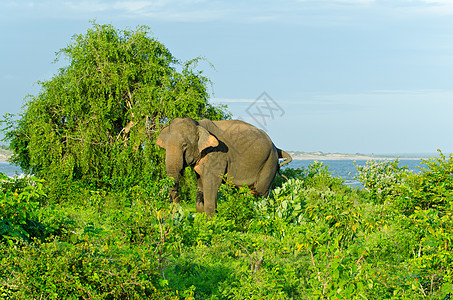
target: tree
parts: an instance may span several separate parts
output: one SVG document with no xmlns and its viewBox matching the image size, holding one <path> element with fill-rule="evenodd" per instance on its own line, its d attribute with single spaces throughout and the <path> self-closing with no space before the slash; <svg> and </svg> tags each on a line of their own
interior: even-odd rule
<svg viewBox="0 0 453 300">
<path fill-rule="evenodd" d="M 143 179 L 162 175 L 164 171 L 162 152 L 153 144 L 161 128 L 170 120 L 176 117 L 190 116 L 195 119 L 208 118 L 217 120 L 229 117 L 222 107 L 216 107 L 208 103 L 209 95 L 207 89 L 208 79 L 199 71 L 194 70 L 199 58 L 183 63 L 174 58 L 168 49 L 161 43 L 149 36 L 150 28 L 142 26 L 133 31 L 116 29 L 111 25 L 100 25 L 93 22 L 93 26 L 84 34 L 74 36 L 71 44 L 57 53 L 57 59 L 63 56 L 69 61 L 69 65 L 59 70 L 58 74 L 48 81 L 40 82 L 41 90 L 38 95 L 29 97 L 18 120 L 4 129 L 13 154 L 12 161 L 23 169 L 52 182 L 80 182 L 98 187 L 122 187 L 134 184 Z"/>
</svg>

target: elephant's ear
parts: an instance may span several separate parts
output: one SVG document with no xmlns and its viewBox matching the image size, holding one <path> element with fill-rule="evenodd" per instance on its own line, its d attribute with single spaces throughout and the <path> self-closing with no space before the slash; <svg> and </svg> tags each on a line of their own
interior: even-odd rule
<svg viewBox="0 0 453 300">
<path fill-rule="evenodd" d="M 216 137 L 215 137 L 211 134 L 204 128 L 200 126 L 198 126 L 198 148 L 200 152 L 205 149 L 209 147 L 214 147 L 218 146 L 219 143 Z"/>
<path fill-rule="evenodd" d="M 166 145 L 166 141 L 168 137 L 169 131 L 169 127 L 165 127 L 161 132 L 158 137 L 156 143 L 158 146 L 165 149 Z"/>
</svg>

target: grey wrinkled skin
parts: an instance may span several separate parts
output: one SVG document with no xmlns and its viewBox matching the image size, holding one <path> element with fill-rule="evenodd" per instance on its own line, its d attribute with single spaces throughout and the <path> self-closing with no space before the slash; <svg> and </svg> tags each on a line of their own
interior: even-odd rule
<svg viewBox="0 0 453 300">
<path fill-rule="evenodd" d="M 217 193 L 225 175 L 234 185 L 239 186 L 245 185 L 249 186 L 256 196 L 267 196 L 276 173 L 283 164 L 289 163 L 292 159 L 289 154 L 275 146 L 265 132 L 245 122 L 237 120 L 212 121 L 205 119 L 197 122 L 191 118 L 175 118 L 169 125 L 162 130 L 157 140 L 156 144 L 166 150 L 166 167 L 167 175 L 174 178 L 175 186 L 169 190 L 173 201 L 178 202 L 178 191 L 180 175 L 186 166 L 193 167 L 197 175 L 197 194 L 196 207 L 198 212 L 205 212 L 210 215 L 216 212 L 217 202 Z M 278 158 L 285 158 L 286 160 L 279 164 Z"/>
</svg>

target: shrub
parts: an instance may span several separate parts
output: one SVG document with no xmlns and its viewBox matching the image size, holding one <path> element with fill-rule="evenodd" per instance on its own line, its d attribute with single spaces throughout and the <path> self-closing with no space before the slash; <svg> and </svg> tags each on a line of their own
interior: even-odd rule
<svg viewBox="0 0 453 300">
<path fill-rule="evenodd" d="M 356 165 L 359 174 L 355 176 L 363 185 L 365 189 L 369 192 L 370 199 L 376 203 L 383 203 L 387 197 L 395 196 L 397 186 L 403 183 L 405 179 L 410 173 L 406 167 L 399 167 L 398 159 L 391 161 L 381 161 L 371 160 L 367 161 L 365 166 L 360 166 Z"/>
<path fill-rule="evenodd" d="M 222 184 L 219 190 L 219 196 L 218 216 L 226 220 L 230 220 L 234 223 L 233 227 L 237 230 L 246 231 L 249 223 L 255 214 L 253 206 L 256 199 L 251 190 L 246 186 L 244 186 L 237 188 L 232 183 L 227 180 L 225 184 Z"/>
<path fill-rule="evenodd" d="M 45 195 L 42 188 L 42 180 L 27 178 L 13 180 L 1 173 L 0 174 L 0 242 L 7 240 L 16 243 L 29 242 L 34 238 L 45 238 L 46 234 L 46 226 L 39 221 L 38 209 Z"/>
<path fill-rule="evenodd" d="M 2 222 L 0 244 L 0 298 L 25 299 L 45 298 L 50 299 L 77 299 L 81 298 L 100 299 L 178 299 L 177 293 L 168 290 L 162 280 L 169 244 L 166 240 L 170 234 L 173 222 L 170 203 L 161 200 L 164 195 L 168 196 L 168 187 L 172 184 L 170 178 L 155 182 L 146 188 L 144 196 L 140 187 L 131 189 L 135 194 L 131 203 L 122 200 L 114 201 L 109 200 L 110 195 L 96 190 L 83 205 L 52 206 L 42 199 L 41 180 L 27 178 L 27 186 L 13 192 L 4 188 L 0 203 Z M 19 186 L 23 179 L 8 179 L 8 186 Z"/>
<path fill-rule="evenodd" d="M 293 178 L 296 179 L 304 179 L 306 176 L 307 170 L 303 168 L 299 168 L 295 169 L 294 168 L 286 167 L 287 168 L 280 169 L 278 173 L 277 173 L 273 183 L 273 188 L 277 188 L 282 186 L 286 181 Z"/>
<path fill-rule="evenodd" d="M 123 190 L 140 182 L 145 176 L 162 177 L 165 172 L 163 153 L 153 142 L 162 127 L 170 120 L 176 117 L 210 118 L 215 120 L 229 118 L 228 114 L 223 111 L 224 107 L 216 107 L 208 103 L 208 79 L 194 69 L 199 59 L 191 60 L 185 63 L 178 61 L 163 44 L 149 36 L 150 28 L 142 26 L 133 31 L 117 29 L 110 25 L 101 25 L 94 23 L 87 33 L 74 36 L 71 44 L 58 52 L 68 60 L 69 65 L 62 68 L 50 81 L 40 82 L 41 90 L 37 96 L 29 96 L 18 121 L 10 115 L 5 116 L 4 125 L 5 140 L 10 142 L 9 148 L 14 152 L 11 161 L 23 169 L 48 181 L 49 194 L 63 195 L 62 200 L 67 199 L 66 191 L 73 181 L 80 181 L 80 185 L 94 189 L 99 188 Z M 52 196 L 54 200 L 59 201 L 58 196 Z"/>
<path fill-rule="evenodd" d="M 417 207 L 424 209 L 434 208 L 440 211 L 451 209 L 453 202 L 453 158 L 451 155 L 447 158 L 439 149 L 439 157 L 434 157 L 427 160 L 421 160 L 426 167 L 421 168 L 420 174 L 412 174 L 407 179 L 407 183 L 398 187 L 398 194 L 396 205 L 403 211 L 407 213 L 411 212 Z"/>
<path fill-rule="evenodd" d="M 333 177 L 331 171 L 329 171 L 329 167 L 322 162 L 315 161 L 308 166 L 308 170 L 305 177 L 306 183 L 307 186 L 311 186 L 315 188 L 324 189 L 332 189 L 342 185 L 344 181 L 341 177 Z"/>
<path fill-rule="evenodd" d="M 0 298 L 13 299 L 43 298 L 48 299 L 124 299 L 432 299 L 449 299 L 453 292 L 453 247 L 453 208 L 448 196 L 448 188 L 438 189 L 443 182 L 448 187 L 450 165 L 441 157 L 433 168 L 440 179 L 435 185 L 430 170 L 408 176 L 419 176 L 433 199 L 443 199 L 435 205 L 409 207 L 398 203 L 421 187 L 412 185 L 412 180 L 399 181 L 382 203 L 377 203 L 366 189 L 351 189 L 329 174 L 327 168 L 316 164 L 304 176 L 286 181 L 267 198 L 255 199 L 247 187 L 235 188 L 228 184 L 222 187 L 219 199 L 219 213 L 211 217 L 193 212 L 193 205 L 169 203 L 168 187 L 172 186 L 172 179 L 155 180 L 151 177 L 125 191 L 93 190 L 75 197 L 87 198 L 78 204 L 50 205 L 44 195 L 29 198 L 38 206 L 26 208 L 26 201 L 20 201 L 13 196 L 38 186 L 33 179 L 7 179 L 1 187 L 11 200 L 30 212 L 27 219 L 39 221 L 45 228 L 43 238 L 7 237 L 0 241 Z M 14 208 L 9 207 L 3 215 L 14 213 Z"/>
</svg>

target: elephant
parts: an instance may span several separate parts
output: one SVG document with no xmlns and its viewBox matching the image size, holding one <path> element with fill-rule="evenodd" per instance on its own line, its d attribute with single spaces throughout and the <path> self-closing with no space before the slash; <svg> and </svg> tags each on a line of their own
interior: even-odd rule
<svg viewBox="0 0 453 300">
<path fill-rule="evenodd" d="M 281 166 L 292 161 L 291 156 L 286 152 L 276 147 L 265 132 L 248 123 L 238 120 L 229 120 L 213 121 L 206 119 L 198 121 L 188 117 L 184 118 L 176 118 L 167 126 L 162 129 L 155 143 L 166 151 L 166 169 L 167 175 L 175 180 L 175 184 L 170 190 L 170 195 L 173 202 L 179 203 L 178 193 L 179 179 L 185 167 L 189 166 L 193 167 L 197 176 L 197 189 L 196 206 L 197 212 L 204 212 L 209 216 L 217 211 L 217 196 L 218 190 L 225 178 L 236 186 L 248 185 L 256 197 L 267 197 L 276 174 Z M 279 164 L 279 158 L 286 159 Z"/>
</svg>

